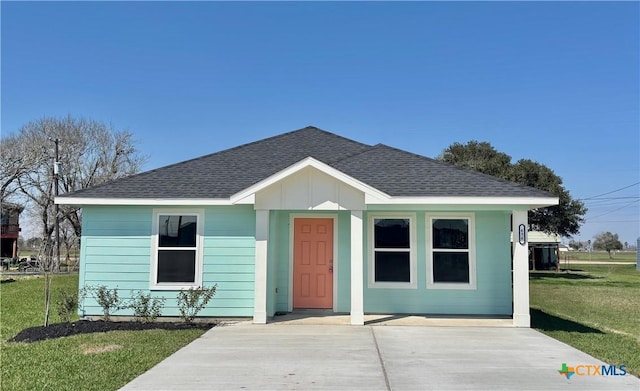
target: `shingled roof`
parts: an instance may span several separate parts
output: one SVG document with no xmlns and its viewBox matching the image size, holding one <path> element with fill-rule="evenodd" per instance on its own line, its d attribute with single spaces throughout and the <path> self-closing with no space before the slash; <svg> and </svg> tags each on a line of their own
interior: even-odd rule
<svg viewBox="0 0 640 391">
<path fill-rule="evenodd" d="M 62 197 L 132 199 L 228 199 L 233 195 L 261 181 L 306 158 L 311 157 L 332 167 L 391 196 L 406 197 L 452 196 L 463 197 L 554 197 L 546 192 L 509 182 L 473 171 L 469 171 L 419 155 L 380 144 L 369 146 L 314 127 L 301 129 L 197 158 L 117 180 L 62 196 Z"/>
</svg>

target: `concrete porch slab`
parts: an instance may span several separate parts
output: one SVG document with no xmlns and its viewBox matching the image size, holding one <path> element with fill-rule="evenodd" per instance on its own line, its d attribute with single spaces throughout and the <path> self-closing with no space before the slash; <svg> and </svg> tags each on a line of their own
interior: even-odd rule
<svg viewBox="0 0 640 391">
<path fill-rule="evenodd" d="M 459 316 L 417 315 L 391 314 L 370 314 L 365 316 L 365 325 L 388 326 L 416 326 L 471 327 L 513 327 L 513 320 L 509 318 L 487 317 Z M 283 315 L 275 316 L 268 323 L 299 325 L 297 324 L 316 325 L 350 325 L 350 316 L 347 314 L 337 314 L 330 311 L 318 310 L 298 310 Z"/>
</svg>

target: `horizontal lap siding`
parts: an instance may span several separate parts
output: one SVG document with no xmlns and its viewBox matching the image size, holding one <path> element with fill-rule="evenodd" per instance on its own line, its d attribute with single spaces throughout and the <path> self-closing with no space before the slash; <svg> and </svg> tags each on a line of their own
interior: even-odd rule
<svg viewBox="0 0 640 391">
<path fill-rule="evenodd" d="M 83 207 L 82 243 L 81 241 L 80 287 L 103 285 L 110 289 L 117 288 L 120 297 L 126 300 L 130 299 L 137 290 L 147 291 L 149 287 L 150 276 L 150 238 L 152 226 L 152 209 L 143 207 L 114 207 Z M 101 315 L 102 310 L 89 294 L 80 309 L 80 315 Z"/>
<path fill-rule="evenodd" d="M 160 298 L 166 299 L 163 311 L 164 316 L 179 316 L 176 301 L 178 291 L 150 291 L 151 249 L 151 237 L 153 213 L 153 207 L 84 207 L 83 212 L 83 232 L 81 252 L 80 287 L 104 285 L 110 289 L 117 288 L 120 296 L 126 300 L 131 298 L 139 291 Z M 203 253 L 203 286 L 218 285 L 216 294 L 199 316 L 252 316 L 253 310 L 255 248 L 255 214 L 250 206 L 230 207 L 205 207 Z M 81 315 L 101 315 L 102 310 L 92 297 L 87 297 Z M 132 310 L 117 311 L 116 315 L 131 316 Z"/>
<path fill-rule="evenodd" d="M 424 211 L 417 211 L 417 237 L 417 289 L 387 289 L 367 287 L 368 257 L 368 248 L 366 244 L 367 229 L 365 224 L 364 269 L 365 287 L 364 299 L 365 312 L 376 313 L 412 313 L 512 315 L 510 235 L 509 214 L 504 212 L 475 212 L 477 290 L 426 289 L 427 276 L 426 271 L 427 253 L 426 242 L 426 215 Z"/>
</svg>

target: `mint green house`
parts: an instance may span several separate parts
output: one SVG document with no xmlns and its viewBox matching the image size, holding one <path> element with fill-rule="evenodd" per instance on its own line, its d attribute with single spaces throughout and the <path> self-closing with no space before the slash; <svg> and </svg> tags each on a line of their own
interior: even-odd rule
<svg viewBox="0 0 640 391">
<path fill-rule="evenodd" d="M 255 323 L 266 323 L 275 313 L 314 308 L 349 314 L 353 325 L 363 325 L 365 313 L 437 314 L 511 316 L 515 326 L 529 327 L 527 210 L 558 204 L 557 198 L 547 193 L 460 168 L 380 144 L 369 146 L 313 127 L 309 127 L 57 197 L 56 203 L 82 206 L 83 214 L 80 266 L 80 285 L 104 285 L 117 289 L 125 297 L 140 291 L 167 298 L 163 316 L 177 316 L 176 292 L 191 287 L 218 285 L 217 295 L 200 315 L 210 317 L 252 317 Z M 83 316 L 100 316 L 100 308 L 89 300 L 81 311 Z M 517 240 L 510 240 L 513 225 Z M 132 315 L 123 310 L 115 315 Z"/>
</svg>

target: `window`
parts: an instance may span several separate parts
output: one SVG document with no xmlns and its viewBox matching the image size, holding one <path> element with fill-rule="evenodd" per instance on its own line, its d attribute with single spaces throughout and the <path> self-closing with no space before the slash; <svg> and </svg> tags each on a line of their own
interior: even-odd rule
<svg viewBox="0 0 640 391">
<path fill-rule="evenodd" d="M 475 289 L 475 275 L 474 222 L 473 215 L 467 214 L 448 214 L 446 215 L 431 215 L 427 220 L 427 227 L 430 245 L 428 249 L 427 282 L 429 288 Z"/>
<path fill-rule="evenodd" d="M 415 242 L 413 217 L 408 215 L 375 215 L 369 217 L 369 241 L 370 245 L 369 280 L 371 287 L 408 288 L 416 287 L 415 278 L 416 265 L 414 252 Z"/>
<path fill-rule="evenodd" d="M 152 287 L 158 288 L 177 289 L 184 287 L 200 286 L 202 281 L 201 274 L 201 230 L 202 222 L 201 213 L 184 211 L 180 212 L 156 211 L 154 215 L 154 229 L 152 237 L 154 250 L 153 259 Z"/>
</svg>

